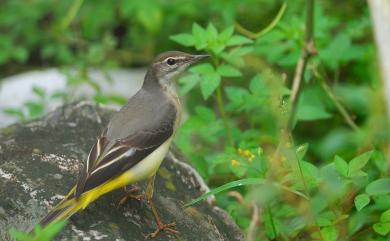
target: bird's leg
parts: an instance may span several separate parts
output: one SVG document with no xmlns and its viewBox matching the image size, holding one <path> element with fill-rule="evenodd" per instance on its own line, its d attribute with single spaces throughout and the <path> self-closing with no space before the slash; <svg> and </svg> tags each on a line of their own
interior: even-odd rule
<svg viewBox="0 0 390 241">
<path fill-rule="evenodd" d="M 145 195 L 143 194 L 137 194 L 138 193 L 142 190 L 141 189 L 140 187 L 134 187 L 129 190 L 127 190 L 125 186 L 121 188 L 121 190 L 124 194 L 124 197 L 119 201 L 118 206 L 119 207 L 123 205 L 129 201 L 129 199 L 135 199 L 139 201 L 145 198 Z M 134 194 L 135 192 L 136 194 Z"/>
<path fill-rule="evenodd" d="M 156 223 L 157 225 L 157 229 L 153 232 L 147 235 L 147 237 L 155 238 L 162 231 L 166 231 L 173 234 L 178 234 L 179 232 L 178 231 L 174 229 L 176 225 L 175 223 L 163 224 L 153 203 L 152 198 L 153 194 L 154 184 L 155 175 L 154 175 L 148 179 L 148 181 L 145 195 L 146 197 L 147 202 L 150 207 L 155 218 Z"/>
</svg>

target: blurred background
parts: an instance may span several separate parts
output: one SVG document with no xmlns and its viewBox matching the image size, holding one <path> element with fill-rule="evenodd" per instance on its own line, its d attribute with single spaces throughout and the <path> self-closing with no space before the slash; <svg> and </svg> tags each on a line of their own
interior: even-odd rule
<svg viewBox="0 0 390 241">
<path fill-rule="evenodd" d="M 390 180 L 388 176 L 387 154 L 389 143 L 389 125 L 384 94 L 369 8 L 365 1 L 329 1 L 213 0 L 145 0 L 141 1 L 119 0 L 114 1 L 96 0 L 2 0 L 0 13 L 0 127 L 15 122 L 23 122 L 40 117 L 57 106 L 79 100 L 90 100 L 100 104 L 120 106 L 140 87 L 148 64 L 158 53 L 168 50 L 179 50 L 195 53 L 208 53 L 212 55 L 210 62 L 194 66 L 177 83 L 186 108 L 186 117 L 175 141 L 212 189 L 222 186 L 223 192 L 216 194 L 217 204 L 228 211 L 246 234 L 247 240 L 389 240 L 386 235 L 390 230 Z M 305 60 L 298 93 L 291 90 L 296 77 L 300 59 Z M 314 47 L 308 50 L 308 36 L 312 36 Z M 296 93 L 298 98 L 291 98 Z"/>
</svg>

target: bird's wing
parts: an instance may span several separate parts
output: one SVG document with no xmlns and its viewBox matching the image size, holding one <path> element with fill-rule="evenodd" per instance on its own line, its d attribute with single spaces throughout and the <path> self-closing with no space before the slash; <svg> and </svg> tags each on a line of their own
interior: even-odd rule
<svg viewBox="0 0 390 241">
<path fill-rule="evenodd" d="M 176 109 L 172 104 L 166 103 L 164 107 L 148 116 L 149 120 L 142 117 L 141 121 L 150 123 L 147 125 L 137 125 L 143 128 L 132 130 L 131 134 L 119 139 L 108 138 L 107 131 L 107 127 L 103 132 L 96 143 L 90 151 L 86 166 L 80 174 L 79 180 L 76 189 L 75 196 L 78 197 L 83 193 L 92 189 L 106 182 L 111 179 L 120 175 L 141 161 L 166 141 L 173 135 L 176 118 Z M 138 118 L 137 116 L 132 118 Z"/>
</svg>

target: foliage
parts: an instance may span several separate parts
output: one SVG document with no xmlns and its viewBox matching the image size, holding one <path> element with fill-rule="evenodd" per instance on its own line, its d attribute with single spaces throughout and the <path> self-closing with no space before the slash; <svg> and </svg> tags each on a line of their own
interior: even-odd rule
<svg viewBox="0 0 390 241">
<path fill-rule="evenodd" d="M 187 104 L 190 115 L 179 132 L 176 144 L 187 154 L 211 186 L 220 186 L 186 205 L 192 205 L 212 195 L 217 195 L 218 203 L 230 211 L 240 226 L 249 232 L 255 232 L 258 240 L 287 239 L 342 240 L 382 240 L 390 232 L 388 199 L 390 183 L 386 177 L 387 166 L 382 147 L 389 140 L 380 133 L 388 129 L 384 121 L 377 122 L 379 126 L 373 130 L 369 126 L 372 118 L 386 118 L 375 111 L 384 111 L 383 99 L 376 99 L 371 102 L 367 97 L 380 90 L 380 85 L 375 74 L 367 67 L 362 79 L 362 70 L 354 66 L 371 66 L 375 57 L 372 51 L 372 43 L 365 41 L 369 27 L 367 12 L 347 24 L 340 24 L 340 16 L 324 15 L 324 5 L 317 4 L 315 15 L 315 37 L 318 54 L 311 61 L 304 75 L 304 85 L 298 105 L 293 136 L 283 131 L 289 112 L 289 98 L 290 92 L 285 83 L 292 75 L 303 45 L 304 35 L 304 16 L 287 10 L 286 16 L 267 34 L 258 36 L 253 40 L 234 32 L 232 25 L 219 31 L 211 22 L 205 28 L 194 23 L 191 33 L 174 34 L 171 39 L 185 46 L 205 51 L 212 56 L 212 61 L 191 68 L 188 75 L 180 80 L 182 94 L 191 93 Z M 248 230 L 252 218 L 253 204 L 263 209 L 256 231 Z M 305 143 L 295 148 L 294 142 Z M 374 105 L 381 106 L 378 110 L 372 109 Z M 340 111 L 346 109 L 348 117 Z M 234 188 L 225 194 L 220 192 Z M 354 125 L 348 124 L 351 118 Z M 383 136 L 379 140 L 374 136 Z M 355 117 L 348 113 L 355 113 Z"/>
<path fill-rule="evenodd" d="M 49 241 L 53 239 L 61 230 L 66 224 L 66 221 L 60 221 L 58 222 L 52 223 L 47 226 L 48 227 L 42 228 L 38 225 L 35 226 L 33 234 L 27 234 L 23 232 L 13 229 L 9 230 L 12 237 L 19 241 Z"/>
<path fill-rule="evenodd" d="M 0 46 L 24 50 L 0 51 L 0 64 L 11 71 L 16 61 L 30 67 L 46 61 L 54 65 L 75 66 L 80 70 L 75 73 L 68 72 L 68 84 L 72 89 L 83 83 L 95 88 L 94 100 L 101 103 L 114 102 L 123 104 L 123 97 L 103 95 L 99 85 L 89 78 L 85 71 L 92 66 L 106 70 L 114 66 L 144 65 L 158 52 L 168 49 L 181 49 L 211 54 L 211 60 L 193 67 L 179 80 L 180 94 L 184 97 L 188 116 L 177 134 L 175 141 L 212 188 L 212 191 L 187 204 L 192 205 L 215 194 L 218 204 L 229 212 L 251 240 L 387 240 L 390 230 L 390 181 L 386 157 L 389 141 L 389 127 L 373 43 L 367 6 L 360 2 L 315 1 L 314 26 L 315 46 L 318 54 L 310 59 L 304 73 L 292 133 L 285 130 L 291 111 L 291 86 L 295 71 L 305 40 L 305 1 L 288 2 L 285 9 L 279 1 L 246 1 L 204 0 L 179 2 L 173 1 L 100 1 L 94 2 L 76 0 L 72 2 L 39 1 L 35 2 L 7 1 L 6 12 L 0 15 L 0 29 L 8 28 L 20 20 L 10 13 L 12 9 L 24 9 L 23 17 L 28 23 L 14 30 L 8 35 L 0 36 Z M 23 108 L 6 111 L 25 120 L 45 112 L 27 102 Z M 41 106 L 51 98 L 42 90 L 35 89 Z M 22 8 L 21 4 L 39 4 L 40 9 Z M 97 18 L 91 12 L 96 12 L 101 17 Z M 68 90 L 65 99 L 72 93 Z M 38 51 L 38 57 L 31 56 Z"/>
</svg>

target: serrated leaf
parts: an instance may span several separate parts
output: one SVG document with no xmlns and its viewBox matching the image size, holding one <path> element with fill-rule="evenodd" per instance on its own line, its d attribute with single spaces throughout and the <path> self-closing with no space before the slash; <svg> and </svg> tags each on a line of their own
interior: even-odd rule
<svg viewBox="0 0 390 241">
<path fill-rule="evenodd" d="M 362 210 L 362 209 L 370 203 L 370 199 L 369 195 L 365 194 L 359 194 L 361 195 L 357 195 L 354 200 L 355 206 L 358 211 Z"/>
<path fill-rule="evenodd" d="M 389 233 L 390 229 L 390 223 L 375 223 L 373 226 L 374 231 L 383 236 L 387 235 Z"/>
<path fill-rule="evenodd" d="M 183 34 L 179 34 L 171 36 L 170 35 L 170 39 L 182 45 L 187 47 L 194 46 L 195 42 L 193 35 L 185 33 L 181 33 Z"/>
<path fill-rule="evenodd" d="M 217 72 L 222 76 L 227 77 L 238 77 L 242 75 L 240 71 L 232 66 L 227 64 L 222 64 L 217 68 Z"/>
<path fill-rule="evenodd" d="M 206 30 L 207 32 L 207 36 L 209 40 L 211 39 L 215 39 L 214 40 L 218 37 L 218 32 L 215 26 L 211 23 L 209 23 Z"/>
<path fill-rule="evenodd" d="M 349 167 L 347 162 L 340 157 L 336 155 L 334 161 L 336 169 L 338 173 L 345 177 L 348 177 L 348 171 Z"/>
<path fill-rule="evenodd" d="M 223 42 L 225 43 L 226 42 L 230 39 L 234 32 L 234 26 L 231 26 L 222 31 L 219 35 L 219 39 Z"/>
<path fill-rule="evenodd" d="M 228 46 L 233 46 L 238 45 L 249 44 L 253 42 L 252 40 L 243 36 L 239 35 L 235 35 L 229 39 L 226 44 Z"/>
<path fill-rule="evenodd" d="M 367 163 L 371 157 L 373 152 L 374 151 L 368 151 L 370 152 L 366 152 L 352 159 L 349 163 L 349 165 L 348 176 L 352 177 L 353 176 L 361 170 Z"/>
<path fill-rule="evenodd" d="M 221 80 L 221 78 L 219 74 L 215 72 L 216 73 L 205 75 L 203 75 L 200 83 L 201 91 L 204 99 L 206 100 L 216 89 L 219 85 Z"/>
<path fill-rule="evenodd" d="M 203 49 L 207 47 L 207 34 L 206 30 L 196 23 L 194 23 L 192 27 L 192 34 L 194 38 L 194 44 L 196 49 L 199 50 Z"/>
<path fill-rule="evenodd" d="M 208 74 L 212 74 L 215 73 L 214 67 L 209 63 L 202 63 L 204 64 L 200 64 L 193 67 L 189 70 L 190 72 L 204 75 Z"/>
<path fill-rule="evenodd" d="M 382 178 L 369 183 L 366 187 L 366 193 L 371 196 L 374 195 L 381 195 L 390 193 L 390 178 Z"/>
</svg>

